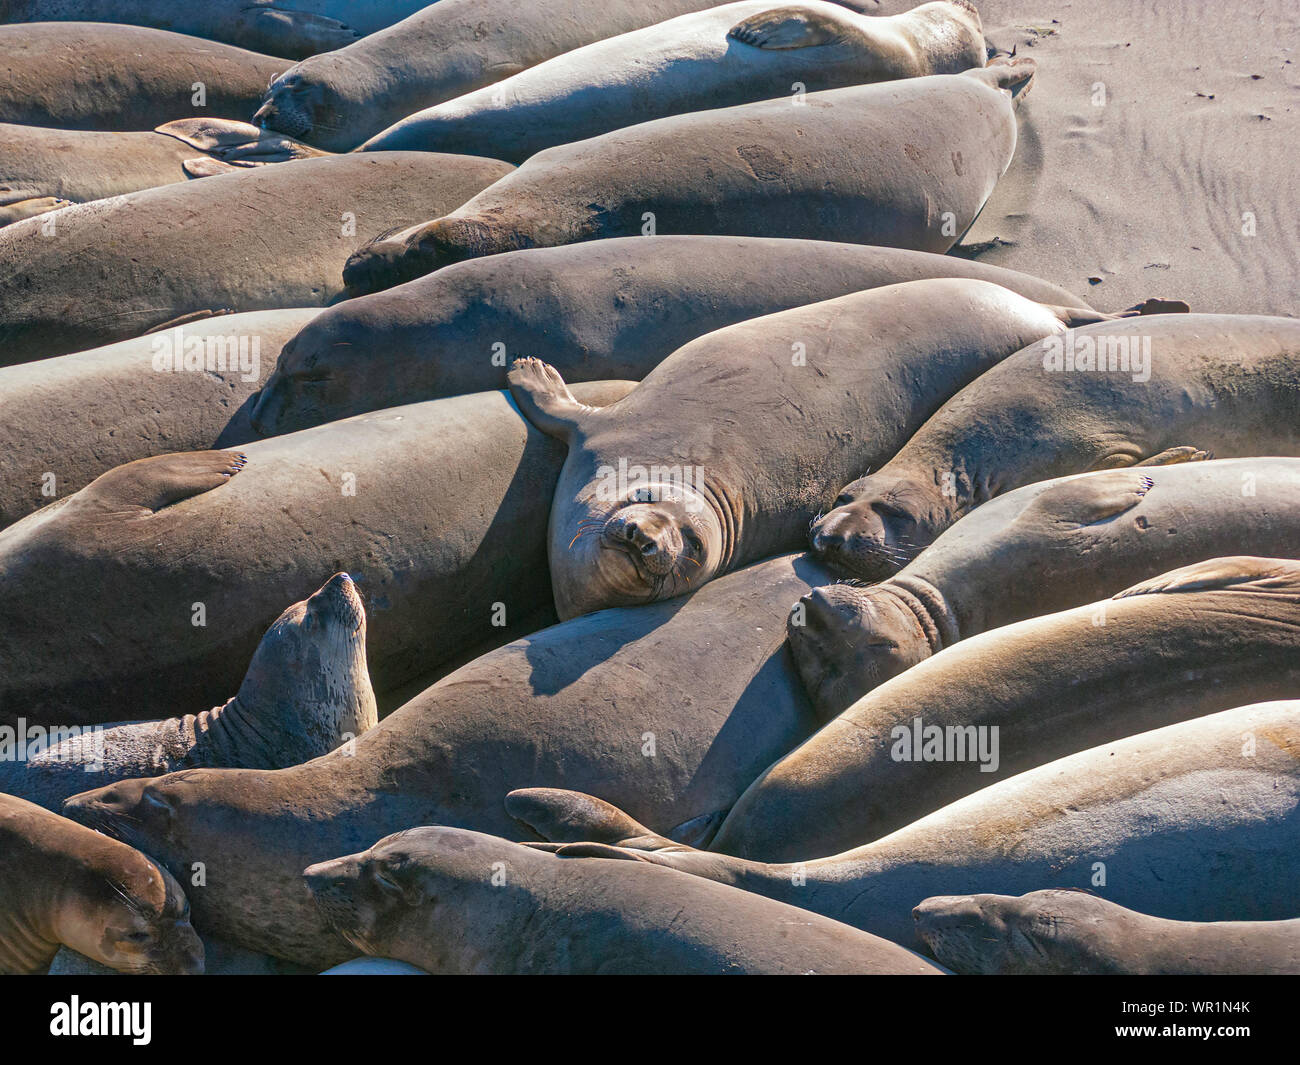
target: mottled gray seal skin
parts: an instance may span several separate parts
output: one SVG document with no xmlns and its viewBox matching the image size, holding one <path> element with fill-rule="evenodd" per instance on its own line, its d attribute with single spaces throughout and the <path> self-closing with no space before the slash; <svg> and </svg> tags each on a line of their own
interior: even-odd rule
<svg viewBox="0 0 1300 1065">
<path fill-rule="evenodd" d="M 134 337 L 183 316 L 224 309 L 243 311 L 326 304 L 340 292 L 339 270 L 349 253 L 369 236 L 427 213 L 431 204 L 457 205 L 510 169 L 508 164 L 478 158 L 419 153 L 368 153 L 364 155 L 300 160 L 291 165 L 257 167 L 70 207 L 0 228 L 0 366 L 53 356 Z"/>
<path fill-rule="evenodd" d="M 123 721 L 61 739 L 52 735 L 50 745 L 22 759 L 0 760 L 0 790 L 56 810 L 68 796 L 123 779 L 152 776 L 200 766 L 279 769 L 316 758 L 356 738 L 378 722 L 376 704 L 366 665 L 365 611 L 349 575 L 337 573 L 309 598 L 286 609 L 262 638 L 237 694 L 222 705 L 200 713 L 158 721 Z"/>
<path fill-rule="evenodd" d="M 802 683 L 827 721 L 869 691 L 957 641 L 1005 625 L 1099 600 L 1118 588 L 1184 565 L 1237 552 L 1282 557 L 1295 551 L 1300 520 L 1300 458 L 1248 458 L 1096 472 L 1032 484 L 986 503 L 955 523 L 895 576 L 875 585 L 840 583 L 813 590 L 794 607 L 787 628 Z"/>
<path fill-rule="evenodd" d="M 918 936 L 941 962 L 961 974 L 1021 975 L 1300 975 L 1300 920 L 1195 922 L 1167 920 L 1139 913 L 1084 891 L 1037 890 L 1019 897 L 997 895 L 937 896 L 924 900 L 913 912 Z"/>
<path fill-rule="evenodd" d="M 810 853 L 826 854 L 878 838 L 999 779 L 1084 748 L 1180 720 L 1262 700 L 1284 698 L 1300 684 L 1300 561 L 1242 556 L 1215 559 L 1161 574 L 1097 603 L 1004 626 L 961 641 L 869 692 L 754 781 L 723 823 L 711 845 L 722 852 L 773 861 Z M 921 746 L 923 727 L 953 733 L 935 747 Z"/>
<path fill-rule="evenodd" d="M 0 4 L 0 19 L 7 23 L 68 22 L 120 23 L 171 31 L 293 59 L 348 46 L 359 38 L 402 20 L 424 7 L 427 0 L 204 0 L 200 3 L 187 3 L 182 0 L 3 0 Z"/>
<path fill-rule="evenodd" d="M 520 164 L 537 152 L 657 118 L 854 85 L 938 74 L 953 74 L 986 64 L 986 51 L 978 15 L 969 4 L 938 0 L 893 17 L 867 17 L 820 0 L 789 4 L 771 0 L 740 0 L 605 39 L 547 61 L 504 80 L 408 116 L 366 141 L 359 150 L 430 150 L 484 155 Z"/>
<path fill-rule="evenodd" d="M 203 972 L 203 947 L 189 921 L 189 905 L 181 888 L 167 871 L 137 851 L 22 799 L 0 793 L 0 973 L 43 974 L 64 945 L 116 971 L 145 974 L 198 974 Z"/>
<path fill-rule="evenodd" d="M 796 547 L 833 492 L 839 470 L 874 466 L 893 454 L 949 396 L 1030 339 L 1064 332 L 1067 323 L 1106 317 L 1094 311 L 1040 305 L 986 281 L 944 277 L 887 286 L 739 323 L 694 340 L 667 358 L 628 397 L 602 411 L 589 411 L 573 399 L 556 369 L 534 359 L 518 361 L 509 376 L 513 396 L 536 427 L 564 441 L 569 449 L 551 513 L 548 551 L 557 611 L 561 619 L 615 605 L 628 605 L 680 595 L 735 567 Z"/>
<path fill-rule="evenodd" d="M 785 904 L 649 864 L 561 858 L 488 835 L 447 827 L 419 827 L 386 837 L 366 851 L 310 866 L 303 875 L 320 911 L 345 939 L 366 953 L 403 960 L 434 974 L 602 975 L 607 974 L 681 975 L 808 974 L 939 975 L 945 971 L 906 948 Z"/>
<path fill-rule="evenodd" d="M 0 122 L 74 130 L 121 131 L 149 130 L 174 119 L 219 116 L 246 119 L 253 113 L 269 80 L 288 66 L 283 59 L 158 29 L 100 23 L 49 22 L 0 25 L 0 55 L 4 55 L 6 76 L 0 84 Z M 203 85 L 203 103 L 195 103 L 195 82 Z"/>
<path fill-rule="evenodd" d="M 71 805 L 107 815 L 106 830 L 147 844 L 147 851 L 181 872 L 200 859 L 208 869 L 208 887 L 193 892 L 197 926 L 206 934 L 320 967 L 355 956 L 355 951 L 324 926 L 303 885 L 301 871 L 313 863 L 365 849 L 387 834 L 420 824 L 452 825 L 516 839 L 535 838 L 508 815 L 501 800 L 513 786 L 572 787 L 602 791 L 685 842 L 708 838 L 718 818 L 769 761 L 806 739 L 815 725 L 785 649 L 782 621 L 790 599 L 831 576 L 802 556 L 774 559 L 720 579 L 684 600 L 611 610 L 560 624 L 482 656 L 440 681 L 358 739 L 351 758 L 342 752 L 281 772 L 193 770 L 150 780 L 126 781 L 72 800 Z"/>
<path fill-rule="evenodd" d="M 519 353 L 541 358 L 571 382 L 601 379 L 641 379 L 676 349 L 712 330 L 767 314 L 884 285 L 935 277 L 968 277 L 992 282 L 1039 303 L 1087 307 L 1080 298 L 1039 279 L 956 257 L 875 246 L 759 237 L 664 236 L 620 238 L 490 256 L 456 264 L 399 287 L 332 306 L 285 347 L 252 412 L 253 424 L 265 434 L 292 431 L 326 421 L 417 400 L 505 387 L 509 360 Z"/>
<path fill-rule="evenodd" d="M 901 943 L 913 942 L 913 907 L 934 894 L 988 892 L 1019 894 L 1045 888 L 1090 888 L 1121 906 L 1178 921 L 1285 920 L 1300 909 L 1300 702 L 1277 702 L 1233 709 L 1143 733 L 1052 762 L 984 788 L 870 844 L 824 858 L 811 846 L 801 862 L 766 864 L 672 844 L 607 804 L 588 796 L 535 790 L 512 794 L 506 802 L 525 823 L 555 841 L 593 840 L 602 855 L 650 861 L 780 899 Z M 563 854 L 564 842 L 544 845 Z"/>
<path fill-rule="evenodd" d="M 599 40 L 712 6 L 709 0 L 618 0 L 575 7 L 573 0 L 532 0 L 524 5 L 511 0 L 439 0 L 398 24 L 349 46 L 299 62 L 273 80 L 253 121 L 331 151 L 347 151 L 415 112 L 504 79 L 534 65 Z"/>
<path fill-rule="evenodd" d="M 811 93 L 799 105 L 787 98 L 658 119 L 536 154 L 515 172 L 448 215 L 373 242 L 350 258 L 343 277 L 352 295 L 376 291 L 464 259 L 520 249 L 655 232 L 830 239 L 943 253 L 950 249 L 972 221 L 1012 159 L 1017 137 L 1014 93 L 1022 93 L 1033 77 L 1034 61 L 1024 58 L 968 71 Z"/>
<path fill-rule="evenodd" d="M 879 581 L 898 570 L 962 515 L 996 495 L 1042 480 L 1096 469 L 1177 462 L 1204 456 L 1300 455 L 1300 320 L 1278 316 L 1162 315 L 1131 321 L 1082 327 L 1060 341 L 1034 344 L 1003 362 L 953 398 L 887 464 L 846 485 L 832 511 L 812 527 L 812 549 L 853 576 Z M 1074 351 L 1061 366 L 1079 366 L 1090 350 L 1108 369 L 1055 369 L 1055 357 Z"/>
<path fill-rule="evenodd" d="M 550 603 L 543 533 L 564 450 L 528 425 L 503 393 L 488 393 L 389 410 L 230 450 L 163 455 L 123 465 L 0 532 L 0 723 L 86 724 L 118 719 L 125 705 L 141 720 L 173 717 L 178 706 L 213 706 L 235 691 L 264 632 L 288 604 L 307 597 L 331 574 L 345 569 L 358 582 L 367 608 L 372 679 L 379 696 L 490 639 L 507 640 L 506 628 Z M 588 399 L 599 404 L 626 393 L 630 382 L 585 385 Z"/>
<path fill-rule="evenodd" d="M 18 221 L 34 203 L 57 201 L 50 209 L 145 190 L 246 167 L 320 155 L 316 150 L 242 122 L 207 118 L 175 120 L 149 132 L 105 132 L 56 129 L 0 123 L 0 212 L 0 220 Z"/>
<path fill-rule="evenodd" d="M 236 446 L 259 438 L 248 421 L 253 397 L 272 370 L 282 346 L 322 311 L 318 308 L 297 308 L 222 315 L 83 352 L 0 368 L 0 529 L 54 500 L 71 494 L 114 467 L 153 455 Z"/>
</svg>

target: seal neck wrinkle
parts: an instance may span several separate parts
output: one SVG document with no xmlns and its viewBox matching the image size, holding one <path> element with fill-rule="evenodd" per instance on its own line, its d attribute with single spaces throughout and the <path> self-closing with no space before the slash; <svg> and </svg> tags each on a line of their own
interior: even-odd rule
<svg viewBox="0 0 1300 1065">
<path fill-rule="evenodd" d="M 904 571 L 875 587 L 881 591 L 889 591 L 913 613 L 924 631 L 933 655 L 962 639 L 956 615 L 940 590 L 928 582 Z"/>
<path fill-rule="evenodd" d="M 56 929 L 36 926 L 29 915 L 33 907 L 29 906 L 7 906 L 0 910 L 0 974 L 44 974 L 58 951 L 61 941 Z M 56 905 L 40 906 L 41 911 L 56 912 L 60 908 Z"/>
</svg>

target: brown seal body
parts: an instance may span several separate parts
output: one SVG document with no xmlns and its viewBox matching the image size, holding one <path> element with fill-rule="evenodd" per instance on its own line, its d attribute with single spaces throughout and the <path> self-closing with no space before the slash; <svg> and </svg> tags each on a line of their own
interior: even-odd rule
<svg viewBox="0 0 1300 1065">
<path fill-rule="evenodd" d="M 897 571 L 963 514 L 996 495 L 1041 480 L 1098 469 L 1177 462 L 1204 456 L 1300 455 L 1300 322 L 1293 318 L 1225 315 L 1160 314 L 1128 321 L 1086 325 L 1063 336 L 1038 342 L 1009 358 L 956 395 L 887 464 L 846 485 L 835 507 L 812 527 L 812 548 L 854 576 L 877 581 Z"/>
<path fill-rule="evenodd" d="M 914 911 L 917 934 L 935 957 L 961 974 L 1089 975 L 1300 975 L 1300 919 L 1273 921 L 1174 921 L 1139 913 L 1083 891 L 1036 891 L 1019 897 L 985 894 L 927 898 Z"/>
<path fill-rule="evenodd" d="M 189 904 L 172 875 L 136 850 L 14 796 L 0 794 L 0 973 L 45 973 L 61 946 L 67 946 L 114 970 L 136 973 L 196 974 L 203 972 L 203 948 L 189 921 Z"/>
<path fill-rule="evenodd" d="M 592 975 L 597 974 L 840 974 L 939 975 L 944 970 L 901 946 L 786 904 L 646 864 L 561 858 L 480 833 L 444 827 L 418 827 L 384 838 L 364 852 L 313 865 L 303 873 L 318 906 L 343 937 L 368 954 L 402 960 L 434 974 Z"/>
<path fill-rule="evenodd" d="M 350 258 L 343 278 L 353 294 L 376 291 L 464 259 L 514 250 L 657 232 L 829 239 L 945 253 L 967 228 L 1010 163 L 1017 139 L 1014 92 L 1021 92 L 1033 76 L 1033 60 L 1023 59 L 964 72 L 811 93 L 800 107 L 785 98 L 659 119 L 538 153 L 507 178 L 443 217 L 372 243 Z"/>
</svg>

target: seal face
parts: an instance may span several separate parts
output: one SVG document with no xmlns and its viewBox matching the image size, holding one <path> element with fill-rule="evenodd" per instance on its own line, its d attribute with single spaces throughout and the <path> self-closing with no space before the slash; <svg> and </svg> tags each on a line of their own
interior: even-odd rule
<svg viewBox="0 0 1300 1065">
<path fill-rule="evenodd" d="M 836 498 L 829 513 L 818 518 L 810 530 L 811 549 L 829 564 L 852 576 L 869 581 L 880 580 L 896 571 L 933 539 L 948 517 L 948 511 L 929 486 L 914 478 L 881 473 L 864 477 L 847 485 Z"/>
</svg>

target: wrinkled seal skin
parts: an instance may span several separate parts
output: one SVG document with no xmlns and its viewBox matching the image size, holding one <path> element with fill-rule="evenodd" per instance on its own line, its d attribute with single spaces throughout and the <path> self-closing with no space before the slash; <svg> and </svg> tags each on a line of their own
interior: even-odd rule
<svg viewBox="0 0 1300 1065">
<path fill-rule="evenodd" d="M 1019 59 L 964 72 L 811 93 L 800 107 L 780 99 L 659 119 L 537 153 L 515 172 L 448 215 L 373 242 L 350 259 L 343 276 L 351 294 L 379 290 L 464 259 L 513 250 L 643 234 L 652 220 L 654 232 L 830 239 L 943 253 L 949 250 L 972 221 L 1011 161 L 1017 138 L 1014 92 L 1022 93 L 1034 74 L 1033 60 Z"/>
<path fill-rule="evenodd" d="M 989 281 L 1041 303 L 1087 307 L 1078 297 L 1039 279 L 953 256 L 854 244 L 755 237 L 662 236 L 613 239 L 471 259 L 399 287 L 332 306 L 286 346 L 253 411 L 253 424 L 264 433 L 284 432 L 402 403 L 506 386 L 507 358 L 491 359 L 496 350 L 533 355 L 554 366 L 570 382 L 603 379 L 641 379 L 677 348 L 712 330 L 767 314 L 889 284 L 934 277 L 969 277 Z"/>
<path fill-rule="evenodd" d="M 1045 345 L 1036 343 L 1008 359 L 951 399 L 888 464 L 846 485 L 834 508 L 811 530 L 814 550 L 854 576 L 877 581 L 897 571 L 963 514 L 996 495 L 1045 479 L 1105 468 L 1177 462 L 1211 453 L 1218 459 L 1252 455 L 1300 455 L 1300 320 L 1262 316 L 1162 314 L 1134 321 L 1085 326 L 1066 337 L 1066 343 L 1099 345 L 1109 338 L 1150 338 L 1150 380 L 1135 381 L 1129 372 L 1052 371 L 1045 368 Z"/>
<path fill-rule="evenodd" d="M 701 110 L 727 107 L 792 95 L 798 85 L 803 93 L 904 78 L 955 73 L 985 65 L 986 51 L 978 14 L 968 6 L 940 0 L 892 17 L 866 17 L 820 0 L 789 4 L 764 0 L 741 0 L 592 43 L 494 84 L 410 115 L 366 141 L 360 150 L 431 150 L 484 155 L 517 163 L 544 149 L 593 137 L 640 122 Z"/>
<path fill-rule="evenodd" d="M 903 944 L 913 942 L 913 907 L 935 894 L 986 891 L 1013 895 L 1049 887 L 1090 888 L 1103 864 L 1107 885 L 1093 889 L 1120 905 L 1173 920 L 1283 920 L 1300 910 L 1300 703 L 1277 702 L 1233 709 L 1136 735 L 1061 759 L 986 787 L 871 844 L 825 858 L 810 846 L 803 862 L 766 864 L 671 844 L 617 810 L 586 795 L 536 790 L 511 794 L 506 804 L 528 825 L 555 841 L 594 840 L 601 855 L 654 862 L 780 899 Z M 564 854 L 563 841 L 543 846 Z"/>
<path fill-rule="evenodd" d="M 244 311 L 299 306 L 323 306 L 339 293 L 339 267 L 364 238 L 427 212 L 431 203 L 458 204 L 508 170 L 508 164 L 477 158 L 420 153 L 369 153 L 355 156 L 299 160 L 292 165 L 259 167 L 61 209 L 56 215 L 28 219 L 0 229 L 0 366 L 43 358 L 134 337 L 182 316 L 221 309 Z"/>
<path fill-rule="evenodd" d="M 1300 920 L 1199 922 L 1166 920 L 1135 912 L 1083 891 L 1043 890 L 1016 897 L 986 894 L 927 898 L 914 911 L 917 935 L 940 961 L 963 974 L 1086 975 L 1300 975 Z"/>
<path fill-rule="evenodd" d="M 787 631 L 800 676 L 819 713 L 829 720 L 872 689 L 957 641 L 1001 626 L 1095 601 L 1121 587 L 1186 564 L 1238 552 L 1261 556 L 1286 556 L 1295 550 L 1300 519 L 1300 458 L 1249 458 L 1097 472 L 1032 484 L 984 504 L 953 525 L 894 577 L 875 585 L 839 583 L 811 591 L 792 612 Z"/>
<path fill-rule="evenodd" d="M 238 166 L 252 166 L 321 154 L 317 151 L 245 123 L 222 119 L 181 119 L 145 132 L 104 132 L 55 129 L 0 123 L 0 205 L 0 220 L 18 221 L 14 215 L 28 205 L 45 200 L 58 200 L 54 207 L 112 197 L 233 170 Z M 226 157 L 247 161 L 227 163 Z"/>
<path fill-rule="evenodd" d="M 451 825 L 518 839 L 535 838 L 508 815 L 501 801 L 512 786 L 597 788 L 688 842 L 709 837 L 718 817 L 770 760 L 807 738 L 815 724 L 785 650 L 781 621 L 790 600 L 830 576 L 797 556 L 774 559 L 720 579 L 686 600 L 613 610 L 563 623 L 491 652 L 448 676 L 359 738 L 351 758 L 344 751 L 283 771 L 193 770 L 155 779 L 123 782 L 72 800 L 114 835 L 147 844 L 148 851 L 178 871 L 201 859 L 208 870 L 208 887 L 193 894 L 197 926 L 207 934 L 319 967 L 354 956 L 356 951 L 326 929 L 300 878 L 305 866 L 364 849 L 387 834 L 420 824 Z"/>
<path fill-rule="evenodd" d="M 998 628 L 960 642 L 871 691 L 757 779 L 724 821 L 711 846 L 722 852 L 775 861 L 810 853 L 824 854 L 873 840 L 996 780 L 1101 742 L 1246 703 L 1284 697 L 1300 686 L 1300 561 L 1230 556 L 1165 573 L 1094 604 Z M 997 763 L 987 772 L 970 750 L 930 761 L 900 748 L 896 729 L 910 733 L 918 716 L 925 727 L 999 729 Z M 976 745 L 973 729 L 964 741 Z"/>
<path fill-rule="evenodd" d="M 337 574 L 306 600 L 288 608 L 263 637 L 236 696 L 219 707 L 159 722 L 123 721 L 63 739 L 22 760 L 0 761 L 0 790 L 55 810 L 70 795 L 125 779 L 158 775 L 199 766 L 281 769 L 324 755 L 376 725 L 377 709 L 366 666 L 364 608 L 348 574 Z"/>
<path fill-rule="evenodd" d="M 508 77 L 541 62 L 609 37 L 713 6 L 708 0 L 617 0 L 575 7 L 573 0 L 440 0 L 399 24 L 339 50 L 299 62 L 273 80 L 253 121 L 331 151 L 348 151 L 411 114 Z"/>
<path fill-rule="evenodd" d="M 559 617 L 680 595 L 735 567 L 796 547 L 833 492 L 839 470 L 874 466 L 893 454 L 949 396 L 1032 338 L 1065 332 L 1065 322 L 1103 318 L 1098 312 L 1038 305 L 986 281 L 945 277 L 878 288 L 732 325 L 691 342 L 665 360 L 627 398 L 603 411 L 588 412 L 573 400 L 556 370 L 534 359 L 518 362 L 510 375 L 511 390 L 526 417 L 570 446 L 551 513 L 548 553 Z"/>
<path fill-rule="evenodd" d="M 551 599 L 543 544 L 549 503 L 563 458 L 562 448 L 528 426 L 503 393 L 488 393 L 381 412 L 229 451 L 165 455 L 119 466 L 77 493 L 51 504 L 0 533 L 0 722 L 79 724 L 117 719 L 116 707 L 131 706 L 138 720 L 172 717 L 178 706 L 212 706 L 235 691 L 264 631 L 288 604 L 308 596 L 330 574 L 344 569 L 357 580 L 367 605 L 372 679 L 380 695 L 486 640 L 508 638 L 498 624 L 521 622 Z M 625 382 L 586 385 L 593 403 L 617 398 L 632 386 Z"/>
<path fill-rule="evenodd" d="M 19 798 L 0 793 L 0 973 L 44 974 L 61 947 L 65 945 L 112 969 L 126 973 L 201 974 L 204 970 L 203 947 L 189 921 L 189 904 L 173 876 L 138 851 Z"/>
<path fill-rule="evenodd" d="M 361 37 L 404 19 L 426 6 L 426 0 L 203 0 L 198 4 L 179 0 L 0 0 L 0 21 L 11 23 L 46 22 L 123 23 L 205 38 L 276 56 L 294 59 L 348 46 Z"/>
<path fill-rule="evenodd" d="M 320 312 L 320 308 L 299 308 L 217 316 L 197 322 L 86 351 L 0 369 L 0 455 L 4 455 L 0 480 L 0 529 L 46 504 L 83 488 L 102 473 L 128 462 L 165 453 L 231 447 L 259 438 L 247 418 L 260 383 L 270 374 L 281 347 Z M 179 345 L 182 355 L 190 342 L 225 356 L 244 342 L 249 364 L 228 358 L 225 368 L 159 369 Z M 46 473 L 55 475 L 54 498 L 42 494 Z"/>
<path fill-rule="evenodd" d="M 303 873 L 319 909 L 344 938 L 368 954 L 396 958 L 435 974 L 593 975 L 598 974 L 810 974 L 941 975 L 944 970 L 903 947 L 796 908 L 697 878 L 644 864 L 560 858 L 488 835 L 447 827 L 419 827 L 386 837 L 364 852 L 313 865 Z M 505 884 L 493 884 L 495 869 L 501 869 Z"/>
<path fill-rule="evenodd" d="M 0 55 L 4 56 L 6 76 L 0 84 L 0 122 L 73 130 L 124 131 L 147 130 L 174 119 L 213 116 L 247 119 L 254 112 L 269 80 L 286 68 L 286 60 L 183 35 L 145 27 L 96 23 L 49 22 L 0 26 Z M 201 108 L 192 102 L 197 81 L 205 86 L 205 103 Z"/>
</svg>

